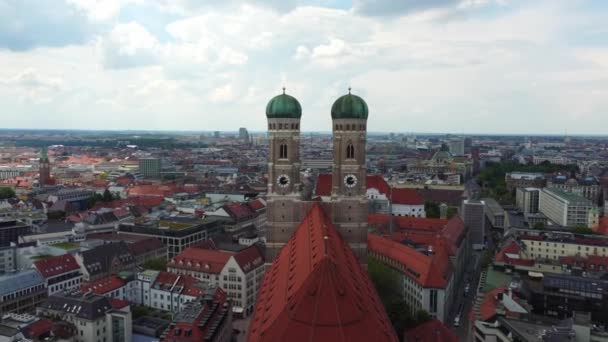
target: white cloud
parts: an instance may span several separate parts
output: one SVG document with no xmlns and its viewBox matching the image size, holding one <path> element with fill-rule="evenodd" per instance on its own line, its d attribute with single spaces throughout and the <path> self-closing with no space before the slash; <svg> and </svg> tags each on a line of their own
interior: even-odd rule
<svg viewBox="0 0 608 342">
<path fill-rule="evenodd" d="M 594 38 L 604 30 L 602 16 L 572 5 L 549 1 L 528 3 L 470 0 L 446 7 L 402 12 L 407 15 L 363 15 L 359 10 L 290 5 L 281 9 L 251 1 L 230 0 L 222 5 L 185 0 L 176 1 L 154 0 L 153 7 L 169 11 L 159 25 L 146 19 L 145 12 L 135 19 L 128 16 L 134 11 L 150 9 L 150 3 L 141 4 L 136 0 L 112 0 L 108 3 L 84 0 L 70 0 L 92 21 L 97 22 L 95 40 L 76 40 L 80 45 L 57 44 L 55 48 L 37 48 L 35 43 L 21 44 L 20 52 L 0 51 L 0 105 L 8 115 L 4 122 L 6 127 L 173 129 L 235 129 L 235 121 L 253 130 L 265 128 L 264 109 L 267 101 L 286 85 L 288 93 L 298 97 L 303 107 L 303 129 L 329 130 L 329 106 L 352 84 L 354 93 L 364 96 L 370 107 L 370 129 L 386 131 L 447 131 L 509 132 L 526 131 L 561 132 L 568 124 L 571 132 L 599 132 L 603 126 L 603 111 L 607 107 L 608 71 L 606 45 L 586 46 L 584 42 L 571 42 L 575 32 Z"/>
</svg>

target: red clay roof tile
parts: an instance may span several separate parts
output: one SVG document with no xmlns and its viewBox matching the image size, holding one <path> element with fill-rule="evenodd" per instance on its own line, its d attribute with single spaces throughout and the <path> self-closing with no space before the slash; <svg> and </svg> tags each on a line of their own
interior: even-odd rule
<svg viewBox="0 0 608 342">
<path fill-rule="evenodd" d="M 266 272 L 249 330 L 248 342 L 269 341 L 287 341 L 293 342 L 306 341 L 397 341 L 394 331 L 377 294 L 366 272 L 362 269 L 352 251 L 339 234 L 319 204 L 316 203 L 274 261 L 272 267 Z"/>
</svg>

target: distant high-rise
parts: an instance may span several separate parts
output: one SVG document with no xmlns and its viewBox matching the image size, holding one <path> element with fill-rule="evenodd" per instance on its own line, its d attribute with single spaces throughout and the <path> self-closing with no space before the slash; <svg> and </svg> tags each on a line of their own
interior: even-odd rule
<svg viewBox="0 0 608 342">
<path fill-rule="evenodd" d="M 43 147 L 41 151 L 41 153 L 39 161 L 39 183 L 40 187 L 50 184 L 50 174 L 51 168 L 47 153 L 47 148 Z"/>
<path fill-rule="evenodd" d="M 239 140 L 240 140 L 245 143 L 249 142 L 249 134 L 246 128 L 242 127 L 240 128 L 239 129 Z"/>
<path fill-rule="evenodd" d="M 139 170 L 142 175 L 147 178 L 160 178 L 161 166 L 161 159 L 157 158 L 140 158 L 139 161 Z"/>
<path fill-rule="evenodd" d="M 469 199 L 463 201 L 462 208 L 462 214 L 465 225 L 470 233 L 470 242 L 474 249 L 481 249 L 485 246 L 486 240 L 486 224 L 485 205 L 484 201 Z"/>
<path fill-rule="evenodd" d="M 461 156 L 465 154 L 465 141 L 462 139 L 452 139 L 448 142 L 449 152 L 453 154 L 451 155 L 457 156 Z"/>
</svg>

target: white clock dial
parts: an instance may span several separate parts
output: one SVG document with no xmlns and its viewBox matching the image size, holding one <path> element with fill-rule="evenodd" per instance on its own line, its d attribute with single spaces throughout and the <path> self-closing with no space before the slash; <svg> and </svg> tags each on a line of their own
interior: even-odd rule
<svg viewBox="0 0 608 342">
<path fill-rule="evenodd" d="M 347 187 L 352 188 L 356 186 L 357 182 L 357 178 L 355 175 L 349 174 L 344 177 L 344 183 Z"/>
<path fill-rule="evenodd" d="M 288 175 L 282 174 L 277 177 L 277 182 L 278 186 L 284 188 L 288 186 L 290 182 L 290 179 Z"/>
</svg>

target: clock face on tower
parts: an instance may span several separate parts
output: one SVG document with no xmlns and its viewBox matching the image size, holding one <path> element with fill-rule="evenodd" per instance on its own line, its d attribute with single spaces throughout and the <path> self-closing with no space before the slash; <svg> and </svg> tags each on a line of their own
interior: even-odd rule
<svg viewBox="0 0 608 342">
<path fill-rule="evenodd" d="M 344 177 L 344 183 L 347 187 L 352 188 L 356 186 L 357 182 L 357 178 L 356 176 L 352 174 L 349 174 Z"/>
<path fill-rule="evenodd" d="M 277 177 L 277 182 L 278 186 L 284 188 L 288 186 L 290 182 L 290 179 L 288 175 L 282 174 Z"/>
</svg>

